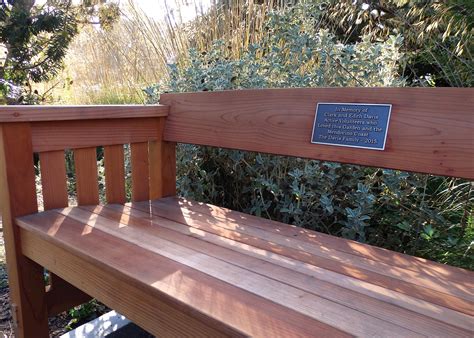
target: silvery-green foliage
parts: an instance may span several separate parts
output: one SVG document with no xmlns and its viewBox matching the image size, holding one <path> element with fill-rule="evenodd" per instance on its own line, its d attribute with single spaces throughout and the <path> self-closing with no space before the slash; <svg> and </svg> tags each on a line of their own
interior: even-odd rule
<svg viewBox="0 0 474 338">
<path fill-rule="evenodd" d="M 210 50 L 202 52 L 192 49 L 189 53 L 189 61 L 186 68 L 170 64 L 170 79 L 168 83 L 162 83 L 145 91 L 155 99 L 157 94 L 162 91 L 207 91 L 250 88 L 258 88 L 340 86 L 400 86 L 404 84 L 397 72 L 403 57 L 398 48 L 403 40 L 400 36 L 393 36 L 383 42 L 371 43 L 368 36 L 358 43 L 345 45 L 336 41 L 332 35 L 325 30 L 311 28 L 316 25 L 312 16 L 305 16 L 297 11 L 287 11 L 284 15 L 276 13 L 269 16 L 268 35 L 258 44 L 251 45 L 248 49 L 242 52 L 242 57 L 238 60 L 228 60 L 225 41 L 216 41 Z"/>
<path fill-rule="evenodd" d="M 460 218 L 443 216 L 425 196 L 429 183 L 425 176 L 394 171 L 309 160 L 190 145 L 178 145 L 178 191 L 184 196 L 300 226 L 405 252 L 428 255 L 424 247 L 435 244 L 437 231 L 460 237 Z M 342 86 L 402 86 L 404 82 L 397 72 L 403 59 L 398 47 L 402 41 L 401 36 L 392 36 L 386 41 L 373 43 L 366 36 L 357 44 L 342 44 L 325 30 L 318 28 L 319 8 L 311 2 L 302 2 L 292 8 L 270 14 L 266 27 L 268 34 L 260 43 L 243 50 L 239 60 L 228 59 L 226 42 L 216 41 L 211 49 L 204 51 L 190 50 L 187 62 L 170 65 L 170 80 L 145 89 L 152 102 L 158 102 L 160 92 L 210 91 L 251 88 Z M 450 251 L 449 245 L 438 244 L 443 254 Z M 438 258 L 445 261 L 453 258 L 449 254 Z"/>
</svg>

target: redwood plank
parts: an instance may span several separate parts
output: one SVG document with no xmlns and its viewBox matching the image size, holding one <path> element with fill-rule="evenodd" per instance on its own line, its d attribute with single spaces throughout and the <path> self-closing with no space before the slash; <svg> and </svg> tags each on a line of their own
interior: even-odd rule
<svg viewBox="0 0 474 338">
<path fill-rule="evenodd" d="M 34 106 L 17 105 L 15 106 L 0 106 L 0 122 L 22 122 L 45 121 L 99 119 L 139 118 L 142 117 L 160 117 L 167 116 L 170 107 L 159 105 L 90 105 L 66 106 L 62 105 Z"/>
<path fill-rule="evenodd" d="M 273 242 L 256 237 L 226 229 L 216 225 L 216 221 L 208 218 L 194 218 L 163 211 L 152 202 L 152 209 L 153 215 L 158 215 L 181 223 L 186 224 L 190 227 L 203 230 L 209 233 L 211 233 L 268 251 L 268 252 L 280 254 L 293 259 L 352 277 L 376 285 L 402 293 L 442 306 L 471 315 L 474 314 L 472 307 L 472 302 L 467 300 L 434 290 L 418 286 L 407 281 L 395 279 L 375 272 L 355 267 L 350 264 L 342 263 L 326 258 L 313 255 L 306 252 L 298 248 L 283 247 Z M 132 207 L 148 212 L 150 207 L 147 203 L 133 203 Z"/>
<path fill-rule="evenodd" d="M 442 278 L 439 273 L 434 273 L 422 269 L 415 271 L 403 268 L 387 262 L 382 262 L 342 251 L 335 250 L 332 245 L 316 245 L 287 234 L 268 230 L 263 219 L 256 217 L 247 217 L 247 220 L 243 222 L 236 220 L 238 212 L 230 213 L 225 217 L 219 217 L 209 216 L 209 213 L 204 213 L 196 212 L 196 208 L 189 208 L 185 205 L 181 206 L 175 200 L 169 199 L 153 201 L 163 215 L 173 214 L 182 217 L 198 219 L 201 217 L 209 217 L 208 223 L 212 223 L 218 226 L 241 233 L 266 240 L 273 243 L 280 245 L 284 248 L 298 248 L 310 254 L 330 259 L 356 267 L 371 271 L 404 281 L 408 280 L 414 284 L 456 296 L 474 302 L 474 273 L 464 270 L 455 268 L 447 269 L 448 276 Z M 453 278 L 449 273 L 450 270 L 455 271 L 463 271 L 462 278 Z M 281 223 L 269 221 L 274 225 L 281 225 Z"/>
<path fill-rule="evenodd" d="M 162 336 L 219 336 L 223 334 L 235 336 L 248 335 L 264 337 L 273 336 L 289 337 L 298 336 L 313 336 L 315 331 L 324 336 L 348 336 L 343 332 L 256 296 L 157 254 L 71 219 L 52 211 L 37 214 L 17 220 L 23 229 L 22 236 L 27 255 L 33 257 L 65 279 L 74 282 L 96 298 L 113 307 L 152 333 Z"/>
<path fill-rule="evenodd" d="M 65 162 L 65 156 L 64 151 L 54 151 L 50 152 L 45 152 L 39 153 L 41 174 L 42 192 L 43 194 L 44 210 L 67 207 L 68 203 L 67 180 Z"/>
<path fill-rule="evenodd" d="M 33 151 L 37 152 L 82 148 L 101 146 L 134 143 L 135 142 L 146 142 L 150 140 L 157 140 L 156 118 L 137 118 L 133 119 L 90 120 L 68 121 L 36 122 L 32 124 Z"/>
<path fill-rule="evenodd" d="M 220 246 L 225 247 L 243 254 L 249 256 L 310 276 L 319 280 L 333 284 L 371 297 L 442 321 L 450 321 L 450 323 L 458 323 L 462 327 L 465 315 L 446 307 L 434 304 L 424 300 L 389 289 L 355 278 L 288 257 L 278 253 L 269 251 L 198 229 L 168 219 L 153 215 L 153 223 L 165 228 Z M 127 206 L 111 205 L 104 206 L 105 209 L 100 208 L 102 214 L 105 210 L 111 209 L 122 213 L 123 220 L 131 220 L 126 215 L 143 218 L 149 221 L 149 206 L 144 202 L 133 203 L 134 209 Z M 89 210 L 96 210 L 96 206 L 86 207 Z M 470 316 L 474 315 L 470 310 Z"/>
<path fill-rule="evenodd" d="M 300 88 L 296 89 L 275 89 L 169 94 L 163 94 L 160 99 L 161 103 L 172 106 L 167 121 L 164 136 L 165 141 L 197 144 L 259 152 L 387 168 L 474 179 L 474 140 L 472 133 L 474 122 L 472 111 L 474 104 L 474 89 L 469 88 Z M 310 143 L 317 102 L 387 103 L 393 105 L 385 151 L 379 151 L 314 144 Z"/>
<path fill-rule="evenodd" d="M 15 217 L 37 212 L 37 206 L 30 124 L 26 123 L 16 123 L 11 125 L 0 124 L 0 196 L 2 217 L 9 285 L 10 298 L 14 330 L 17 337 L 49 337 L 45 287 L 43 276 L 43 267 L 24 256 L 22 251 L 19 230 L 14 221 Z"/>
<path fill-rule="evenodd" d="M 440 276 L 443 278 L 447 278 L 451 281 L 457 281 L 461 283 L 472 282 L 473 278 L 471 271 L 454 267 L 447 265 L 438 263 L 422 258 L 416 257 L 361 243 L 294 226 L 235 211 L 225 208 L 180 198 L 172 197 L 174 198 L 164 198 L 159 201 L 180 208 L 186 208 L 192 211 L 210 215 L 216 218 L 251 226 L 257 227 L 267 231 L 280 234 L 316 245 L 331 248 L 340 251 L 378 261 L 416 272 L 425 271 L 433 275 Z M 474 286 L 468 288 L 474 288 Z"/>
<path fill-rule="evenodd" d="M 160 119 L 158 122 L 158 128 L 159 134 L 158 141 L 153 141 L 149 142 L 150 181 L 150 195 L 149 199 L 157 199 L 163 197 L 176 195 L 176 143 L 170 142 L 162 141 L 162 135 L 165 123 L 165 119 Z"/>
<path fill-rule="evenodd" d="M 111 146 L 104 146 L 104 153 L 105 176 L 106 188 L 106 198 L 108 203 L 118 203 L 120 204 L 125 203 L 126 199 L 125 192 L 125 178 L 124 155 L 124 149 L 123 145 L 115 145 Z"/>
<path fill-rule="evenodd" d="M 96 148 L 86 148 L 82 149 L 76 149 L 74 152 L 74 156 L 76 176 L 77 199 L 79 205 L 94 205 L 99 203 L 98 180 L 97 159 Z"/>
<path fill-rule="evenodd" d="M 120 239 L 125 240 L 143 249 L 168 258 L 213 277 L 288 308 L 288 310 L 295 311 L 343 331 L 359 336 L 385 336 L 390 332 L 402 336 L 423 336 L 405 328 L 367 315 L 297 288 L 262 275 L 254 273 L 210 256 L 166 240 L 159 236 L 151 236 L 152 231 L 143 232 L 134 227 L 128 226 L 124 223 L 117 222 L 79 208 L 67 208 L 56 210 L 63 215 Z M 255 304 L 256 308 L 264 309 L 263 305 Z"/>
<path fill-rule="evenodd" d="M 212 336 L 218 337 L 229 336 L 218 331 L 208 328 L 197 320 L 176 309 L 157 297 L 152 297 L 149 288 L 141 287 L 140 283 L 125 273 L 121 273 L 106 264 L 101 263 L 95 264 L 93 259 L 83 251 L 78 253 L 72 251 L 65 245 L 55 243 L 33 231 L 21 229 L 22 244 L 25 255 L 33 258 L 38 262 L 57 274 L 73 283 L 105 304 L 116 309 L 133 321 L 152 333 L 158 334 L 167 337 L 191 335 L 192 330 L 195 337 L 205 337 Z M 88 239 L 81 238 L 80 234 L 73 234 L 74 240 L 97 253 L 103 253 L 97 246 L 102 240 L 106 244 L 103 246 L 112 251 L 106 237 L 94 234 L 95 244 Z M 64 223 L 72 228 L 75 224 L 71 227 L 71 222 Z M 180 327 L 177 323 L 188 323 Z M 165 272 L 172 274 L 170 270 L 166 268 Z M 113 240 L 113 244 L 121 244 Z M 122 246 L 126 250 L 129 246 Z M 61 240 L 65 236 L 61 234 Z M 239 336 L 237 332 L 233 335 Z M 167 275 L 163 274 L 161 278 Z"/>
<path fill-rule="evenodd" d="M 140 201 L 149 200 L 149 162 L 148 147 L 148 143 L 145 142 L 141 143 L 132 143 L 130 147 L 131 151 L 131 159 L 132 181 L 132 201 Z"/>
<path fill-rule="evenodd" d="M 249 245 L 244 241 L 240 242 L 238 238 L 234 239 L 225 237 L 180 223 L 175 222 L 168 219 L 153 215 L 153 220 L 157 221 L 161 227 L 169 228 L 216 245 L 228 247 L 233 250 L 288 269 L 305 274 L 312 277 L 383 301 L 440 320 L 450 320 L 454 323 L 458 322 L 457 318 L 461 312 L 467 315 L 474 316 L 470 303 L 454 298 L 446 302 L 444 294 L 437 294 L 441 299 L 438 303 L 445 305 L 441 305 L 423 299 L 423 295 L 417 293 L 412 295 L 371 283 L 371 279 L 362 280 L 349 274 L 344 274 L 344 270 L 338 272 L 290 257 L 285 256 L 285 252 L 271 251 L 255 246 Z M 150 206 L 143 202 L 133 203 L 133 209 L 126 206 L 107 205 L 108 207 L 133 216 L 142 211 L 146 214 L 150 212 Z"/>
<path fill-rule="evenodd" d="M 151 238 L 158 237 L 219 259 L 256 273 L 261 274 L 312 293 L 380 319 L 399 325 L 419 333 L 431 335 L 444 334 L 449 336 L 458 335 L 467 335 L 468 331 L 458 331 L 452 325 L 458 326 L 466 330 L 472 329 L 472 317 L 443 308 L 432 309 L 424 312 L 428 317 L 419 314 L 359 293 L 352 290 L 343 288 L 316 278 L 308 278 L 307 274 L 273 264 L 269 264 L 265 261 L 244 252 L 235 251 L 235 243 L 226 246 L 224 243 L 214 244 L 205 241 L 205 236 L 197 237 L 195 233 L 191 234 L 186 226 L 158 217 L 153 217 L 151 223 L 155 226 L 150 226 L 150 214 L 125 207 L 121 209 L 117 204 L 112 206 L 82 207 L 80 208 L 97 214 L 118 223 L 122 222 L 122 226 L 130 226 L 135 228 L 145 236 Z M 268 252 L 262 256 L 269 256 Z M 339 278 L 345 278 L 341 274 Z"/>
</svg>

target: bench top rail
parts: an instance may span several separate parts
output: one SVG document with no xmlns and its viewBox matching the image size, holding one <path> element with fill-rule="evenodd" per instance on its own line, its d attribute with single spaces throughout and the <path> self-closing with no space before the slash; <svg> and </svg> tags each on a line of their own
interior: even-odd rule
<svg viewBox="0 0 474 338">
<path fill-rule="evenodd" d="M 161 103 L 171 107 L 165 129 L 164 138 L 168 141 L 197 144 L 307 158 L 442 175 L 474 179 L 474 89 L 468 88 L 310 88 L 306 89 L 273 89 L 171 94 L 162 94 Z M 317 102 L 392 104 L 392 109 L 385 150 L 381 151 L 311 144 L 311 138 Z"/>
<path fill-rule="evenodd" d="M 50 121 L 82 120 L 97 119 L 112 119 L 127 118 L 150 117 L 162 117 L 167 116 L 169 107 L 162 105 L 82 105 L 70 106 L 60 105 L 34 106 L 18 105 L 16 106 L 0 106 L 0 123 L 9 122 L 27 122 Z"/>
</svg>

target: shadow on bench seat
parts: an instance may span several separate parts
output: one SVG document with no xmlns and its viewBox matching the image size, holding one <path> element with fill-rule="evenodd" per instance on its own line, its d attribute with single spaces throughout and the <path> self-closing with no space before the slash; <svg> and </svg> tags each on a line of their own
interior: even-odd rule
<svg viewBox="0 0 474 338">
<path fill-rule="evenodd" d="M 164 332 L 179 335 L 248 335 L 265 337 L 288 336 L 411 336 L 468 336 L 472 334 L 473 284 L 471 272 L 343 239 L 337 238 L 213 206 L 175 198 L 164 198 L 151 202 L 136 202 L 122 205 L 86 206 L 57 209 L 18 218 L 16 223 L 21 227 L 22 249 L 24 254 L 84 291 L 105 302 L 156 335 Z M 137 311 L 136 306 L 147 307 L 146 311 Z"/>
</svg>

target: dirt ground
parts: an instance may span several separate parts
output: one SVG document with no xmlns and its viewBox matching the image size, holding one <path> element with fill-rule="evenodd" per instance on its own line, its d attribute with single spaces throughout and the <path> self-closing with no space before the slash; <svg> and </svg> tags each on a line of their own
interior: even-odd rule
<svg viewBox="0 0 474 338">
<path fill-rule="evenodd" d="M 8 285 L 6 269 L 5 264 L 5 255 L 3 237 L 3 230 L 1 226 L 1 217 L 0 220 L 0 228 L 2 229 L 0 232 L 0 333 L 0 337 L 10 337 L 12 334 L 11 320 L 11 316 L 9 308 Z"/>
<path fill-rule="evenodd" d="M 12 319 L 10 310 L 8 290 L 8 282 L 5 261 L 5 255 L 2 224 L 0 216 L 0 338 L 13 337 Z M 70 319 L 66 313 L 62 314 L 50 319 L 49 323 L 50 331 L 50 335 L 53 337 L 58 337 L 66 332 L 66 327 Z"/>
</svg>

